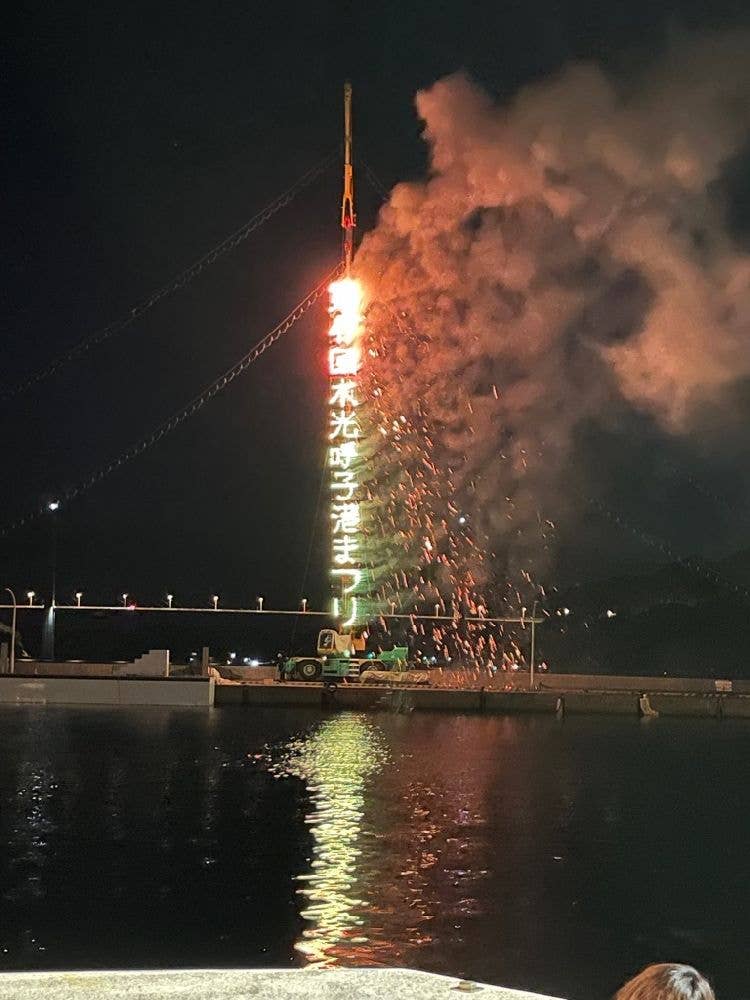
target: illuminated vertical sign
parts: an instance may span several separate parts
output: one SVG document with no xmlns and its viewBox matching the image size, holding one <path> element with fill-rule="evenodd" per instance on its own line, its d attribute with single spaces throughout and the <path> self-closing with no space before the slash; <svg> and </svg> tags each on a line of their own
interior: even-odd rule
<svg viewBox="0 0 750 1000">
<path fill-rule="evenodd" d="M 359 282 L 347 277 L 335 282 L 329 287 L 331 324 L 329 331 L 328 367 L 329 371 L 329 441 L 328 460 L 331 496 L 332 575 L 337 595 L 333 605 L 343 617 L 342 626 L 354 625 L 357 613 L 356 589 L 362 577 L 360 521 L 361 517 L 358 476 L 358 461 L 362 431 L 359 420 L 358 375 L 361 363 L 362 291 Z"/>
</svg>

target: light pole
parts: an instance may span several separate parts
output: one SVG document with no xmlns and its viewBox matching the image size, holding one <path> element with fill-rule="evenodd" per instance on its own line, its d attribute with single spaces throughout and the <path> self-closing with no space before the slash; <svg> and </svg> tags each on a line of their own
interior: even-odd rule
<svg viewBox="0 0 750 1000">
<path fill-rule="evenodd" d="M 42 640 L 42 660 L 54 661 L 55 651 L 55 625 L 56 591 L 58 532 L 58 512 L 61 505 L 59 500 L 51 499 L 46 504 L 46 511 L 50 514 L 51 525 L 51 600 L 45 618 Z"/>
<path fill-rule="evenodd" d="M 530 668 L 530 689 L 533 689 L 534 685 L 535 657 L 535 624 L 537 601 L 534 601 L 532 609 L 531 628 Z"/>
<path fill-rule="evenodd" d="M 6 587 L 5 591 L 10 594 L 13 604 L 12 616 L 11 633 L 10 664 L 10 673 L 14 675 L 15 665 L 16 626 L 17 604 L 15 594 L 11 589 Z"/>
</svg>

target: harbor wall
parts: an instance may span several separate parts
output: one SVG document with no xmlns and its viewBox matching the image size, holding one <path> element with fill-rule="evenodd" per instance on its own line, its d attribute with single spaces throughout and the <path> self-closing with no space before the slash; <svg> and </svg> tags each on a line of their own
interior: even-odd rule
<svg viewBox="0 0 750 1000">
<path fill-rule="evenodd" d="M 210 706 L 214 704 L 215 684 L 213 678 L 137 678 L 46 676 L 27 677 L 16 675 L 2 675 L 0 679 L 0 704 L 121 705 L 194 706 Z"/>
<path fill-rule="evenodd" d="M 702 693 L 729 691 L 733 693 L 750 695 L 750 680 L 719 680 L 711 678 L 652 676 L 637 676 L 546 673 L 538 676 L 537 681 L 539 688 L 559 691 L 574 690 L 582 690 L 595 691 L 600 690 L 613 691 Z M 520 683 L 528 685 L 528 675 L 524 675 Z"/>
<path fill-rule="evenodd" d="M 603 691 L 555 691 L 444 689 L 425 687 L 406 688 L 401 686 L 389 688 L 352 684 L 330 687 L 292 682 L 257 684 L 216 684 L 215 701 L 216 706 L 287 707 L 306 707 L 327 710 L 445 711 L 496 714 L 540 713 L 550 715 L 651 715 L 714 718 L 750 718 L 750 695 L 728 693 L 674 692 L 645 692 L 646 700 L 641 703 L 641 692 Z"/>
</svg>

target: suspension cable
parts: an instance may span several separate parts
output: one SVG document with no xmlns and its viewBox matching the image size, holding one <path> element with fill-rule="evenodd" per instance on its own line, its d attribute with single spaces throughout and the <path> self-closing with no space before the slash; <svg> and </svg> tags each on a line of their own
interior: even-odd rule
<svg viewBox="0 0 750 1000">
<path fill-rule="evenodd" d="M 59 494 L 61 500 L 66 504 L 86 492 L 118 469 L 150 448 L 200 410 L 207 403 L 227 387 L 280 338 L 291 329 L 294 325 L 326 292 L 330 283 L 342 274 L 343 264 L 337 264 L 309 294 L 305 296 L 279 324 L 254 345 L 249 352 L 190 401 L 152 431 L 107 464 L 91 474 L 77 485 Z M 45 507 L 39 507 L 0 529 L 0 537 L 4 537 L 43 514 Z"/>
<path fill-rule="evenodd" d="M 236 247 L 279 211 L 290 203 L 302 190 L 308 186 L 331 164 L 337 159 L 338 151 L 333 151 L 309 170 L 293 184 L 244 224 L 165 284 L 135 306 L 123 317 L 80 341 L 45 367 L 37 371 L 10 388 L 0 392 L 0 402 L 6 402 L 50 377 L 66 364 L 84 355 L 92 349 L 133 324 L 163 299 L 187 285 L 205 269 Z"/>
</svg>

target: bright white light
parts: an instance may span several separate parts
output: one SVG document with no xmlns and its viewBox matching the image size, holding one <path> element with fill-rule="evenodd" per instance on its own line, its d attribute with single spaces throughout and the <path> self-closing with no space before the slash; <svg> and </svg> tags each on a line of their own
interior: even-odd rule
<svg viewBox="0 0 750 1000">
<path fill-rule="evenodd" d="M 255 659 L 250 660 L 250 666 L 255 667 L 259 666 L 259 660 Z"/>
<path fill-rule="evenodd" d="M 58 510 L 60 506 L 60 502 L 56 500 L 51 500 L 47 506 L 49 511 L 54 512 Z"/>
<path fill-rule="evenodd" d="M 349 627 L 355 624 L 357 613 L 357 598 L 352 596 L 351 601 L 351 615 L 346 621 L 342 623 L 342 627 Z M 348 656 L 348 650 L 347 653 Z"/>
<path fill-rule="evenodd" d="M 570 609 L 566 607 L 562 609 L 563 614 L 567 617 L 570 613 Z"/>
<path fill-rule="evenodd" d="M 349 596 L 361 581 L 360 560 L 360 512 L 357 494 L 359 483 L 356 473 L 357 443 L 362 433 L 356 414 L 359 405 L 357 377 L 361 362 L 360 339 L 364 323 L 362 285 L 354 279 L 344 278 L 329 286 L 331 324 L 329 328 L 329 442 L 328 464 L 331 469 L 330 486 L 332 493 L 331 520 L 333 576 L 343 585 L 340 597 L 334 598 L 334 616 L 339 617 L 342 613 L 346 619 L 340 626 L 346 628 L 356 623 L 357 599 Z M 307 604 L 303 600 L 303 612 Z"/>
<path fill-rule="evenodd" d="M 217 609 L 218 603 L 219 598 L 218 595 L 213 595 L 211 599 L 212 599 L 213 605 L 215 610 Z"/>
<path fill-rule="evenodd" d="M 29 590 L 26 595 L 29 600 L 29 602 L 32 602 L 35 596 L 35 592 L 33 590 Z"/>
<path fill-rule="evenodd" d="M 459 517 L 458 522 L 460 525 L 464 525 L 466 522 L 467 518 L 463 515 Z"/>
<path fill-rule="evenodd" d="M 606 612 L 606 617 L 611 619 L 612 618 L 616 616 L 616 612 L 612 610 L 608 609 Z"/>
</svg>

